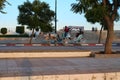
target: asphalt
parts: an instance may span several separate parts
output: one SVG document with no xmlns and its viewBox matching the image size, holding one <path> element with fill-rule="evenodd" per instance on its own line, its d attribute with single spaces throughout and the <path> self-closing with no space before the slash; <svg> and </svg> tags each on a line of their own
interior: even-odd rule
<svg viewBox="0 0 120 80">
<path fill-rule="evenodd" d="M 23 59 L 0 59 L 0 77 L 5 77 L 22 76 L 26 76 L 43 75 L 52 75 L 75 74 L 79 74 L 96 73 L 101 73 L 116 72 L 120 72 L 120 58 L 37 58 L 31 59 L 25 58 Z"/>
<path fill-rule="evenodd" d="M 24 58 L 6 59 L 0 59 L 0 77 L 8 77 L 25 76 L 43 75 L 55 75 L 72 74 L 80 74 L 97 73 L 101 73 L 116 72 L 120 72 L 120 60 L 119 56 L 118 58 L 92 58 L 88 57 L 84 58 L 79 58 L 75 57 L 77 58 Z M 79 49 L 80 48 L 70 47 L 62 47 L 61 50 L 60 49 L 59 47 L 53 48 L 54 47 L 49 47 L 48 49 L 44 47 L 43 49 L 41 46 L 42 51 L 50 51 L 48 50 L 54 51 L 52 50 L 56 51 L 56 50 L 61 51 L 63 50 L 65 53 L 65 51 L 69 51 L 74 48 L 75 50 L 73 51 L 78 51 Z M 23 47 L 14 47 L 8 46 L 10 47 L 2 47 L 1 51 L 3 52 L 8 50 L 9 53 L 9 50 L 24 51 L 29 51 Z M 32 50 L 31 48 L 30 52 L 34 50 Z M 37 49 L 33 51 L 35 51 L 39 50 Z"/>
</svg>

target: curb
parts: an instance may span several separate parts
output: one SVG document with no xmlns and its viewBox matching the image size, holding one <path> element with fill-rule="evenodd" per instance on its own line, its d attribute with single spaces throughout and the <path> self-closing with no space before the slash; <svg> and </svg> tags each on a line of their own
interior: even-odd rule
<svg viewBox="0 0 120 80">
<path fill-rule="evenodd" d="M 44 44 L 40 43 L 42 44 L 35 43 L 31 44 L 27 43 L 2 43 L 1 42 L 0 47 L 9 46 L 14 46 L 18 47 L 16 46 L 20 47 L 19 46 L 23 47 L 24 46 L 29 46 L 27 47 L 31 46 L 35 47 L 36 45 L 36 47 L 43 46 L 104 46 L 106 44 L 100 44 L 94 43 L 90 43 L 86 44 L 88 43 L 78 44 L 64 44 L 60 43 L 54 44 L 42 43 Z M 112 46 L 120 46 L 120 43 L 113 43 Z"/>
<path fill-rule="evenodd" d="M 56 44 L 46 44 L 48 43 L 41 44 L 35 43 L 31 44 L 27 43 L 10 43 L 6 44 L 2 43 L 4 44 L 0 44 L 1 47 L 4 46 L 2 47 L 7 46 L 22 46 L 20 47 L 25 46 L 35 46 L 33 47 L 37 46 L 35 47 L 44 46 L 104 46 L 104 44 L 64 44 L 60 43 Z"/>
<path fill-rule="evenodd" d="M 104 44 L 98 44 L 94 43 L 90 43 L 88 44 L 81 44 L 81 46 L 104 46 Z"/>
<path fill-rule="evenodd" d="M 71 51 L 73 52 L 69 51 L 66 52 L 64 51 L 59 52 L 61 51 L 54 52 L 52 51 L 47 52 L 49 51 L 40 51 L 42 52 L 38 51 L 40 52 L 0 52 L 0 59 L 6 58 L 4 59 L 13 58 L 11 59 L 16 58 L 66 58 L 64 57 L 68 58 L 79 57 L 89 57 L 91 53 L 91 51 Z"/>
</svg>

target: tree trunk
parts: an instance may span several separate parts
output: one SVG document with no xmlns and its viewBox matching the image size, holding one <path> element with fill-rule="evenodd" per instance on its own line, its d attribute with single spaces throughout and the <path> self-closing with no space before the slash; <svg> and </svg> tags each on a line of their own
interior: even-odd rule
<svg viewBox="0 0 120 80">
<path fill-rule="evenodd" d="M 112 22 L 109 22 L 109 25 L 107 25 L 108 28 L 107 33 L 107 37 L 105 45 L 105 52 L 104 50 L 105 54 L 111 54 L 112 52 L 112 48 L 113 36 L 114 33 L 113 24 Z"/>
<path fill-rule="evenodd" d="M 32 41 L 34 34 L 34 27 L 32 31 L 32 32 L 29 43 L 30 43 L 31 45 Z"/>
<path fill-rule="evenodd" d="M 101 43 L 102 32 L 103 26 L 102 24 L 100 32 L 99 37 L 98 43 Z"/>
</svg>

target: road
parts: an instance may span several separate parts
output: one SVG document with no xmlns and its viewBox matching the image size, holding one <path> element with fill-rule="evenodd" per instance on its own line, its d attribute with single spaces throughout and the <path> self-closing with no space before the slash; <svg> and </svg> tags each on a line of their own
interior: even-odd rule
<svg viewBox="0 0 120 80">
<path fill-rule="evenodd" d="M 50 50 L 54 51 L 58 51 L 63 50 L 61 51 L 68 50 L 66 51 L 73 50 L 85 50 L 98 51 L 104 51 L 104 46 L 39 46 L 41 47 L 33 46 L 6 46 L 4 47 L 0 46 L 0 51 L 24 51 L 22 52 L 27 51 L 42 51 L 40 50 L 45 51 L 50 51 Z M 112 49 L 114 51 L 120 51 L 120 46 L 113 46 Z"/>
</svg>

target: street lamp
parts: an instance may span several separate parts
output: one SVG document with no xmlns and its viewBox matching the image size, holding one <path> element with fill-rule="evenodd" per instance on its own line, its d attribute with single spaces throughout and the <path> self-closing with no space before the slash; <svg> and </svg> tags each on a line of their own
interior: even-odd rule
<svg viewBox="0 0 120 80">
<path fill-rule="evenodd" d="M 57 31 L 57 0 L 55 0 L 55 34 Z"/>
</svg>

